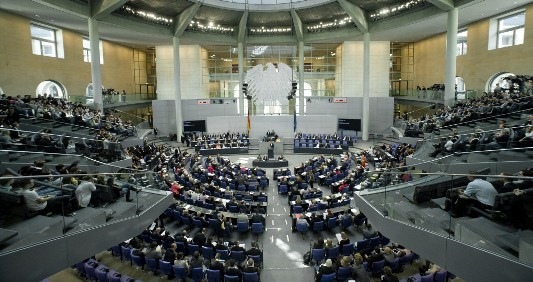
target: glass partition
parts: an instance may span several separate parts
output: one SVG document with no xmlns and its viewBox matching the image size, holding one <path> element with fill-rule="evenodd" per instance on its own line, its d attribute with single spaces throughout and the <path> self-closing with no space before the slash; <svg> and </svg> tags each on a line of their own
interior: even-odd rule
<svg viewBox="0 0 533 282">
<path fill-rule="evenodd" d="M 68 234 L 91 228 L 95 228 L 137 216 L 141 212 L 149 208 L 164 197 L 168 188 L 163 181 L 151 171 L 138 171 L 105 164 L 79 156 L 59 154 L 46 154 L 30 152 L 17 152 L 2 150 L 0 153 L 9 158 L 14 153 L 23 154 L 19 159 L 3 166 L 4 173 L 0 178 L 0 199 L 3 219 L 0 223 L 0 253 L 9 252 Z"/>
<path fill-rule="evenodd" d="M 425 231 L 459 241 L 483 250 L 525 263 L 533 265 L 528 258 L 533 225 L 533 204 L 533 174 L 530 161 L 518 158 L 503 160 L 505 154 L 524 153 L 524 150 L 517 151 L 509 150 L 509 152 L 475 152 L 467 155 L 470 161 L 476 158 L 494 160 L 485 162 L 462 162 L 458 156 L 452 155 L 437 161 L 415 166 L 405 166 L 389 170 L 381 169 L 367 173 L 365 182 L 358 194 L 385 217 L 404 223 Z"/>
</svg>

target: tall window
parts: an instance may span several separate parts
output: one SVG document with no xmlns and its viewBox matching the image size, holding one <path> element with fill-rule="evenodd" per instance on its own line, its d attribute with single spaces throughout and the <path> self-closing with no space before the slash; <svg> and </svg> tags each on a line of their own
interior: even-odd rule
<svg viewBox="0 0 533 282">
<path fill-rule="evenodd" d="M 90 41 L 88 38 L 84 37 L 83 39 L 82 37 L 83 52 L 83 56 L 84 62 L 91 62 L 91 52 Z M 102 41 L 99 41 L 100 61 L 101 65 L 102 64 L 104 63 L 103 56 L 103 52 Z"/>
<path fill-rule="evenodd" d="M 30 29 L 31 27 L 32 47 L 32 54 L 39 55 L 51 57 L 57 57 L 57 45 L 56 30 L 46 27 L 34 24 L 31 24 Z"/>
<path fill-rule="evenodd" d="M 523 44 L 524 40 L 525 11 L 523 11 L 518 13 L 505 17 L 499 19 L 498 21 L 497 44 L 497 48 L 502 48 L 517 45 Z"/>
<path fill-rule="evenodd" d="M 467 53 L 467 35 L 468 31 L 466 30 L 461 30 L 463 31 L 459 31 L 457 35 L 457 56 L 464 55 Z"/>
</svg>

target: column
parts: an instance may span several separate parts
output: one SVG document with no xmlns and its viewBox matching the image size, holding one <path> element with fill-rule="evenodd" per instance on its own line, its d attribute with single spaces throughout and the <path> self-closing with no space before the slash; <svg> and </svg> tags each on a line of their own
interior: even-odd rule
<svg viewBox="0 0 533 282">
<path fill-rule="evenodd" d="M 91 66 L 91 72 L 93 92 L 94 102 L 94 108 L 99 111 L 103 112 L 102 82 L 101 77 L 100 51 L 99 44 L 99 24 L 97 20 L 92 17 L 88 19 L 89 35 L 90 46 Z"/>
<path fill-rule="evenodd" d="M 180 45 L 179 41 L 179 37 L 173 36 L 173 58 L 174 80 L 174 91 L 175 109 L 176 131 L 177 137 L 179 141 L 183 132 L 183 116 L 182 109 L 181 90 L 181 86 L 180 63 L 180 51 L 179 49 Z"/>
<path fill-rule="evenodd" d="M 243 68 L 244 60 L 244 51 L 243 42 L 238 42 L 238 62 L 239 82 L 240 86 L 239 91 L 239 112 L 240 112 L 242 116 L 246 116 L 249 113 L 244 113 L 244 103 L 249 101 L 244 99 L 244 94 L 242 90 L 244 81 L 244 72 Z"/>
<path fill-rule="evenodd" d="M 447 35 L 446 58 L 446 67 L 445 88 L 444 101 L 445 105 L 453 105 L 455 102 L 455 90 L 456 68 L 457 39 L 458 23 L 458 11 L 456 7 L 448 11 L 447 26 Z"/>
<path fill-rule="evenodd" d="M 299 66 L 298 64 L 299 73 L 298 71 L 299 99 L 299 112 L 300 116 L 304 116 L 304 103 L 305 99 L 304 94 L 304 73 L 305 75 L 304 68 L 304 42 L 299 40 L 298 45 L 298 58 Z"/>
<path fill-rule="evenodd" d="M 364 33 L 364 48 L 363 71 L 363 92 L 362 115 L 362 140 L 367 142 L 369 134 L 369 89 L 370 77 L 369 79 L 370 73 L 370 33 Z"/>
</svg>

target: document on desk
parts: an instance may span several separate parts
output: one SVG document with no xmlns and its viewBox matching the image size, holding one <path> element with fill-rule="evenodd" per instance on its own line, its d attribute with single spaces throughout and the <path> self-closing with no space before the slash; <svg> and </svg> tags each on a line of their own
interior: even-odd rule
<svg viewBox="0 0 533 282">
<path fill-rule="evenodd" d="M 185 206 L 184 209 L 188 209 L 187 210 L 192 206 L 188 204 L 188 205 Z"/>
<path fill-rule="evenodd" d="M 309 212 L 305 214 L 307 217 L 311 217 L 312 215 L 313 214 Z"/>
<path fill-rule="evenodd" d="M 360 213 L 360 212 L 359 208 L 355 207 L 356 208 L 352 208 L 351 211 L 354 215 L 359 215 Z"/>
<path fill-rule="evenodd" d="M 341 234 L 340 233 L 336 233 L 335 235 L 338 241 L 340 242 L 342 239 Z"/>
</svg>

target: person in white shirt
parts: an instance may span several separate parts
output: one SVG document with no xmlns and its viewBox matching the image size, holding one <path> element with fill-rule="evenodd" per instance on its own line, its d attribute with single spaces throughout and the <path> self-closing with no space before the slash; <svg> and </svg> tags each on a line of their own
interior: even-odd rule
<svg viewBox="0 0 533 282">
<path fill-rule="evenodd" d="M 78 186 L 75 191 L 76 199 L 77 197 L 78 205 L 81 207 L 86 207 L 89 205 L 91 198 L 92 192 L 96 191 L 96 186 L 95 186 L 93 177 L 91 176 L 85 176 L 81 182 Z"/>
<path fill-rule="evenodd" d="M 34 185 L 34 181 L 31 179 L 18 179 L 13 185 L 22 188 L 21 194 L 23 195 L 26 205 L 30 211 L 38 212 L 41 214 L 45 215 L 48 213 L 55 211 L 58 206 L 60 207 L 61 202 L 59 198 L 52 196 L 41 196 L 33 189 Z"/>
</svg>

